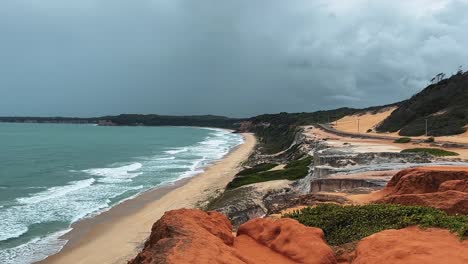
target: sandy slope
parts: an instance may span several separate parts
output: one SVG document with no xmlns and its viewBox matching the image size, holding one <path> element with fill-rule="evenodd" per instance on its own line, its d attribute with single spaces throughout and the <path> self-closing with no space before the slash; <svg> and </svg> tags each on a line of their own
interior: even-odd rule
<svg viewBox="0 0 468 264">
<path fill-rule="evenodd" d="M 367 113 L 346 116 L 340 119 L 335 122 L 330 124 L 334 128 L 338 130 L 350 133 L 358 133 L 358 118 L 359 120 L 359 133 L 365 133 L 371 135 L 381 135 L 392 136 L 396 138 L 401 137 L 398 132 L 392 133 L 378 133 L 374 132 L 366 133 L 369 129 L 373 129 L 393 112 L 397 107 L 389 107 L 378 113 L 367 112 Z M 468 131 L 462 134 L 451 136 L 447 136 L 435 137 L 436 141 L 445 141 L 459 143 L 468 143 Z M 423 136 L 419 137 L 412 137 L 415 138 L 426 138 Z"/>
<path fill-rule="evenodd" d="M 46 259 L 43 263 L 65 263 L 84 264 L 125 263 L 137 254 L 139 249 L 149 234 L 152 224 L 162 216 L 165 211 L 181 208 L 190 208 L 195 206 L 197 202 L 207 199 L 217 190 L 224 188 L 239 170 L 240 163 L 248 157 L 256 144 L 256 138 L 251 134 L 243 134 L 246 142 L 234 150 L 225 158 L 210 167 L 203 173 L 191 179 L 181 186 L 168 192 L 157 200 L 145 201 L 143 206 L 136 210 L 132 209 L 132 202 L 127 206 L 122 206 L 114 208 L 109 211 L 112 217 L 107 217 L 105 221 L 97 221 L 86 227 L 86 232 L 72 239 L 69 244 L 59 253 Z M 145 199 L 138 197 L 132 200 Z"/>
<path fill-rule="evenodd" d="M 367 112 L 363 114 L 349 115 L 344 117 L 340 119 L 336 122 L 332 123 L 333 127 L 338 130 L 351 133 L 358 133 L 358 119 L 359 121 L 359 133 L 365 133 L 369 129 L 373 129 L 381 122 L 391 114 L 397 107 L 389 107 L 378 113 Z"/>
</svg>

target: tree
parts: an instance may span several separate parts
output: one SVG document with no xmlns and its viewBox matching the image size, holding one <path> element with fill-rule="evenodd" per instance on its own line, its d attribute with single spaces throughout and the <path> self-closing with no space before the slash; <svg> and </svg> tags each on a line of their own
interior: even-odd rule
<svg viewBox="0 0 468 264">
<path fill-rule="evenodd" d="M 438 73 L 436 76 L 431 79 L 431 83 L 434 84 L 436 84 L 443 80 L 445 77 L 445 73 Z"/>
</svg>

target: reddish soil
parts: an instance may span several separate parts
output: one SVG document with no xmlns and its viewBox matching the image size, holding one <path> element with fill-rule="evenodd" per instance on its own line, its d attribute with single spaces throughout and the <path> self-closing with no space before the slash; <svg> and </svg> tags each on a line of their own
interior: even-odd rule
<svg viewBox="0 0 468 264">
<path fill-rule="evenodd" d="M 468 241 L 460 241 L 457 237 L 446 230 L 436 229 L 432 229 L 423 230 L 416 227 L 410 227 L 399 230 L 386 230 L 375 234 L 361 240 L 358 244 L 355 253 L 355 259 L 350 263 L 355 264 L 393 264 L 397 263 L 412 264 L 440 264 L 444 263 L 451 264 L 464 264 L 468 263 Z"/>
</svg>

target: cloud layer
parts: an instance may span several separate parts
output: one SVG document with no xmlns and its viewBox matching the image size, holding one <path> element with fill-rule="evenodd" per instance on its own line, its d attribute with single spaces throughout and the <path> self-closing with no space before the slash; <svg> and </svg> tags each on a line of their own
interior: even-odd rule
<svg viewBox="0 0 468 264">
<path fill-rule="evenodd" d="M 249 116 L 261 113 L 287 111 L 309 111 L 347 106 L 360 107 L 389 103 L 405 99 L 424 87 L 433 76 L 439 72 L 454 73 L 459 65 L 468 64 L 468 17 L 464 14 L 468 7 L 468 0 L 375 1 L 369 0 L 301 0 L 287 1 L 277 0 L 237 1 L 203 0 L 82 0 L 78 1 L 44 0 L 4 0 L 0 4 L 0 115 L 55 115 L 90 116 L 125 113 L 198 114 L 219 114 L 233 116 Z"/>
</svg>

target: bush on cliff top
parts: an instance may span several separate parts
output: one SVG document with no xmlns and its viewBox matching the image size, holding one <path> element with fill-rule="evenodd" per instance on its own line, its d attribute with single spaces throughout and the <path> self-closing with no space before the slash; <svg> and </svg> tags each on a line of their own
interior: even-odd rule
<svg viewBox="0 0 468 264">
<path fill-rule="evenodd" d="M 394 141 L 394 143 L 407 143 L 411 142 L 411 138 L 407 137 L 401 137 L 403 138 L 399 138 Z"/>
<path fill-rule="evenodd" d="M 284 180 L 282 179 L 291 180 L 296 180 L 300 179 L 304 177 L 308 174 L 309 169 L 308 167 L 312 161 L 312 157 L 308 156 L 309 157 L 300 160 L 292 161 L 286 165 L 284 169 L 280 170 L 270 171 L 268 170 L 256 172 L 246 175 L 238 175 L 227 185 L 227 189 L 232 189 L 240 187 L 245 185 L 262 182 L 277 180 Z"/>
<path fill-rule="evenodd" d="M 334 245 L 339 245 L 359 240 L 372 234 L 388 229 L 399 229 L 414 225 L 418 225 L 424 228 L 433 227 L 449 229 L 452 232 L 456 232 L 460 238 L 468 237 L 468 216 L 450 216 L 440 210 L 428 207 L 412 206 L 406 206 L 390 204 L 374 204 L 358 206 L 343 206 L 328 204 L 324 204 L 313 208 L 309 207 L 284 216 L 295 219 L 306 226 L 317 227 L 322 229 L 329 244 Z"/>
<path fill-rule="evenodd" d="M 459 154 L 455 152 L 447 151 L 442 149 L 432 148 L 413 148 L 409 149 L 406 149 L 401 151 L 401 153 L 426 153 L 435 156 L 458 156 Z"/>
</svg>

